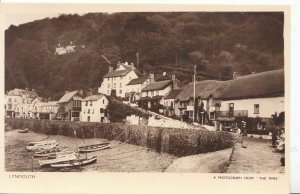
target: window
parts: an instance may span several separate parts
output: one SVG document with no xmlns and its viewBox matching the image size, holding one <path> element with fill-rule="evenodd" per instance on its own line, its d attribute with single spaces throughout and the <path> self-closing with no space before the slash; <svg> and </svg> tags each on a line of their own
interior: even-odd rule
<svg viewBox="0 0 300 194">
<path fill-rule="evenodd" d="M 22 103 L 25 104 L 25 99 L 22 99 Z"/>
<path fill-rule="evenodd" d="M 120 83 L 120 88 L 122 88 L 122 83 Z"/>
<path fill-rule="evenodd" d="M 103 103 L 104 105 L 105 101 L 103 98 Z"/>
<path fill-rule="evenodd" d="M 259 104 L 254 104 L 254 114 L 259 114 Z"/>
<path fill-rule="evenodd" d="M 13 100 L 10 98 L 8 98 L 8 101 L 11 102 Z"/>
<path fill-rule="evenodd" d="M 15 97 L 14 101 L 17 102 L 17 99 Z"/>
<path fill-rule="evenodd" d="M 159 91 L 156 91 L 156 95 L 159 95 Z"/>
<path fill-rule="evenodd" d="M 103 113 L 104 112 L 102 107 L 101 109 L 100 107 L 100 113 Z"/>
<path fill-rule="evenodd" d="M 120 89 L 119 94 L 122 94 L 122 90 L 121 91 Z"/>
<path fill-rule="evenodd" d="M 116 87 L 116 83 L 114 83 L 114 90 Z"/>
<path fill-rule="evenodd" d="M 92 101 L 90 101 L 90 106 L 92 106 Z"/>
<path fill-rule="evenodd" d="M 151 96 L 154 96 L 154 91 L 151 91 Z"/>
<path fill-rule="evenodd" d="M 89 108 L 87 113 L 90 114 L 90 110 Z"/>
<path fill-rule="evenodd" d="M 122 80 L 123 78 L 121 75 L 120 79 Z"/>
<path fill-rule="evenodd" d="M 110 88 L 110 84 L 108 83 L 107 87 L 108 85 L 108 88 Z"/>
<path fill-rule="evenodd" d="M 86 106 L 88 106 L 88 101 L 86 101 Z"/>
<path fill-rule="evenodd" d="M 92 111 L 92 114 L 94 114 L 94 108 Z"/>
<path fill-rule="evenodd" d="M 73 102 L 73 106 L 76 107 L 81 107 L 81 101 L 79 100 L 74 100 Z"/>
</svg>

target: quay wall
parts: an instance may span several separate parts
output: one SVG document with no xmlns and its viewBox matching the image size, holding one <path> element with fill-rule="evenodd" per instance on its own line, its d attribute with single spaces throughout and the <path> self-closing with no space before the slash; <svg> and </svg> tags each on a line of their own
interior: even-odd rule
<svg viewBox="0 0 300 194">
<path fill-rule="evenodd" d="M 169 153 L 178 157 L 216 151 L 232 147 L 238 138 L 235 134 L 221 131 L 208 131 L 202 128 L 196 129 L 183 129 L 173 128 L 153 127 L 147 126 L 129 125 L 118 123 L 109 123 L 75 122 L 28 119 L 5 118 L 6 130 L 29 128 L 29 130 L 39 133 L 42 133 L 50 135 L 60 135 L 74 137 L 76 132 L 76 138 L 104 138 L 110 140 L 115 140 L 135 145 L 144 146 L 159 152 Z"/>
</svg>

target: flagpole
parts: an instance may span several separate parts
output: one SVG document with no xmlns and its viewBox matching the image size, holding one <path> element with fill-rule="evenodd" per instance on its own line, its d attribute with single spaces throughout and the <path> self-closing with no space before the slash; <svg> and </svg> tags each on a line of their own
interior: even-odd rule
<svg viewBox="0 0 300 194">
<path fill-rule="evenodd" d="M 195 111 L 196 107 L 195 102 L 195 87 L 196 73 L 196 65 L 194 65 L 194 95 L 193 99 L 194 103 L 193 118 L 193 124 L 195 121 Z"/>
</svg>

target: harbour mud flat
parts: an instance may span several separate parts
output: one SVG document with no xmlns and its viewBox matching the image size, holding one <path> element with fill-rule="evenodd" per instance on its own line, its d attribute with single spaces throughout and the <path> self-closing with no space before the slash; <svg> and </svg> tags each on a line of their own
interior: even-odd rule
<svg viewBox="0 0 300 194">
<path fill-rule="evenodd" d="M 57 140 L 59 143 L 58 147 L 65 147 L 65 146 L 76 149 L 76 140 L 78 145 L 78 146 L 92 144 L 107 142 L 107 140 L 98 138 L 88 139 L 76 139 L 71 137 L 56 135 L 46 135 L 29 131 L 28 133 L 18 133 L 17 130 L 5 131 L 5 171 L 29 172 L 33 171 L 38 172 L 64 171 L 68 172 L 73 171 L 87 171 L 110 172 L 163 172 L 177 157 L 168 154 L 156 152 L 148 148 L 124 143 L 119 141 L 110 141 L 111 145 L 111 148 L 99 151 L 88 153 L 87 156 L 97 156 L 97 162 L 89 165 L 78 168 L 60 169 L 44 168 L 40 168 L 37 160 L 41 158 L 32 158 L 33 152 L 29 152 L 25 148 L 28 142 L 32 141 L 53 140 Z M 81 157 L 86 157 L 86 154 L 81 154 Z"/>
</svg>

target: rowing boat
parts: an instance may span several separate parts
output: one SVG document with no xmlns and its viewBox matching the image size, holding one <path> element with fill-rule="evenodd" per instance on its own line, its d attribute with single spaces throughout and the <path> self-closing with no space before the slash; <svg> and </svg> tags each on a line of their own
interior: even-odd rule
<svg viewBox="0 0 300 194">
<path fill-rule="evenodd" d="M 18 129 L 17 131 L 20 133 L 26 133 L 30 130 L 27 128 L 23 129 Z"/>
<path fill-rule="evenodd" d="M 51 167 L 54 168 L 58 168 L 71 167 L 82 166 L 86 165 L 91 164 L 97 161 L 97 156 L 93 156 L 91 157 L 82 159 L 78 159 L 77 161 L 77 159 L 61 162 L 51 164 Z"/>
<path fill-rule="evenodd" d="M 58 148 L 46 149 L 47 150 L 43 149 L 35 151 L 36 152 L 32 155 L 35 157 L 47 157 L 52 154 L 56 154 L 57 152 L 61 152 L 67 150 L 67 148 L 66 147 L 62 148 Z"/>
<path fill-rule="evenodd" d="M 47 141 L 33 142 L 29 142 L 27 146 L 26 145 L 26 149 L 29 151 L 42 150 L 48 150 L 53 148 L 57 146 L 58 144 L 56 140 L 51 140 L 53 141 Z"/>
<path fill-rule="evenodd" d="M 112 145 L 109 143 L 99 143 L 101 144 L 96 144 L 90 145 L 80 146 L 79 148 L 79 152 L 84 153 L 88 152 L 92 152 L 101 150 L 109 148 Z"/>
<path fill-rule="evenodd" d="M 65 155 L 61 155 L 60 157 L 53 159 L 42 160 L 38 160 L 39 165 L 42 167 L 56 163 L 69 161 L 76 160 L 77 158 L 77 154 L 73 153 Z"/>
</svg>

